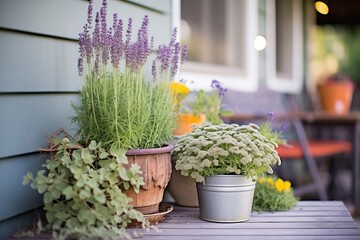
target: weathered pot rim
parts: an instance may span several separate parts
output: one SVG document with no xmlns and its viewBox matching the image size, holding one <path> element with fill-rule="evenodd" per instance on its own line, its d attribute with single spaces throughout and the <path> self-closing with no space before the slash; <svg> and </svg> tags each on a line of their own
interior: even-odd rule
<svg viewBox="0 0 360 240">
<path fill-rule="evenodd" d="M 171 152 L 174 148 L 175 147 L 171 144 L 169 144 L 162 147 L 157 148 L 141 149 L 131 149 L 126 152 L 126 156 L 137 155 L 152 155 L 166 153 Z"/>
</svg>

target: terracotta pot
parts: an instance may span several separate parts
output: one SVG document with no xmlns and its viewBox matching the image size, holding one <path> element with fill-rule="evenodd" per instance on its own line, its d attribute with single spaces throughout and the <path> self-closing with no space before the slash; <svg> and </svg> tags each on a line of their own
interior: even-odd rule
<svg viewBox="0 0 360 240">
<path fill-rule="evenodd" d="M 333 82 L 322 85 L 319 85 L 318 88 L 322 109 L 327 112 L 339 114 L 345 114 L 349 112 L 350 107 L 352 99 L 354 88 L 352 82 Z"/>
<path fill-rule="evenodd" d="M 176 165 L 173 162 L 173 169 L 171 178 L 167 189 L 178 205 L 188 207 L 197 207 L 199 206 L 196 185 L 196 181 L 192 178 L 189 176 L 182 176 L 180 171 L 176 170 L 174 166 Z"/>
<path fill-rule="evenodd" d="M 128 150 L 126 154 L 129 162 L 127 165 L 129 167 L 135 163 L 140 166 L 144 180 L 145 185 L 141 186 L 140 191 L 137 195 L 132 188 L 124 192 L 132 199 L 131 203 L 135 209 L 145 214 L 155 213 L 159 212 L 159 205 L 163 198 L 164 191 L 170 179 L 172 169 L 171 164 L 171 151 L 175 148 L 171 145 L 168 146 L 160 148 Z"/>
<path fill-rule="evenodd" d="M 199 114 L 201 115 L 197 116 L 190 114 L 181 114 L 178 116 L 177 127 L 173 132 L 173 135 L 183 135 L 192 131 L 194 125 L 198 125 L 204 123 L 206 120 L 206 116 L 203 114 Z"/>
</svg>

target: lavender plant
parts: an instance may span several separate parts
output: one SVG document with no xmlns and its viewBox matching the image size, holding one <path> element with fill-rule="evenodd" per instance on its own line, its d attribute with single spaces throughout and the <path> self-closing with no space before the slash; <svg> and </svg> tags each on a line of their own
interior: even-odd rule
<svg viewBox="0 0 360 240">
<path fill-rule="evenodd" d="M 254 178 L 264 172 L 273 173 L 271 166 L 274 164 L 280 164 L 280 158 L 275 148 L 278 146 L 274 140 L 268 139 L 260 133 L 259 127 L 254 124 L 244 125 L 240 126 L 236 124 L 225 124 L 213 125 L 209 123 L 205 123 L 204 125 L 196 127 L 194 131 L 186 135 L 176 144 L 173 157 L 176 162 L 175 168 L 181 171 L 181 175 L 190 176 L 198 182 L 203 182 L 206 176 L 212 176 L 220 174 L 241 174 L 245 176 Z"/>
<path fill-rule="evenodd" d="M 149 18 L 145 15 L 141 26 L 137 33 L 137 38 L 134 43 L 131 38 L 133 31 L 133 20 L 129 18 L 125 32 L 123 21 L 114 13 L 112 26 L 108 27 L 106 19 L 107 15 L 107 4 L 104 0 L 100 11 L 96 13 L 93 27 L 92 1 L 89 1 L 88 18 L 79 39 L 79 47 L 80 57 L 78 63 L 79 74 L 85 76 L 85 82 L 81 92 L 81 102 L 78 107 L 73 104 L 76 114 L 74 120 L 79 126 L 79 135 L 87 142 L 94 139 L 103 143 L 104 147 L 114 146 L 118 148 L 129 149 L 159 147 L 172 138 L 172 131 L 176 124 L 176 113 L 174 107 L 174 98 L 168 86 L 170 79 L 175 76 L 179 68 L 179 63 L 183 62 L 186 57 L 186 48 L 181 52 L 180 43 L 176 42 L 177 30 L 174 29 L 170 43 L 161 45 L 156 50 L 153 45 L 153 38 L 149 39 L 148 32 Z"/>
</svg>

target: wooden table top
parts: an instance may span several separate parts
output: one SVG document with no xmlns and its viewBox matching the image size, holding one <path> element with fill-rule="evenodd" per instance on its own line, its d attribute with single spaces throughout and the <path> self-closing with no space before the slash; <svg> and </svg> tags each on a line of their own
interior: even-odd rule
<svg viewBox="0 0 360 240">
<path fill-rule="evenodd" d="M 359 226 L 354 220 L 343 203 L 339 201 L 300 201 L 294 209 L 284 212 L 276 212 L 252 213 L 251 219 L 247 222 L 241 223 L 213 223 L 204 221 L 199 218 L 199 212 L 198 208 L 187 208 L 175 206 L 175 210 L 166 216 L 165 220 L 157 225 L 158 231 L 154 231 L 146 232 L 141 239 L 147 240 L 184 239 L 204 239 L 208 240 L 237 239 L 279 240 L 304 239 L 355 239 L 360 240 L 360 230 Z"/>
<path fill-rule="evenodd" d="M 152 230 L 146 232 L 141 229 L 132 228 L 128 229 L 129 232 L 138 231 L 142 232 L 143 237 L 133 239 L 154 240 L 194 240 L 198 239 L 213 240 L 243 239 L 250 240 L 291 240 L 324 239 L 328 240 L 335 239 L 342 240 L 353 239 L 360 240 L 360 227 L 354 220 L 343 203 L 339 201 L 300 201 L 294 209 L 284 212 L 274 212 L 252 213 L 251 219 L 247 222 L 239 223 L 213 223 L 204 221 L 199 218 L 199 209 L 174 206 L 174 211 L 168 214 L 163 221 L 156 225 L 158 231 Z M 31 238 L 9 238 L 12 239 L 51 239 L 51 233 L 44 233 Z"/>
</svg>

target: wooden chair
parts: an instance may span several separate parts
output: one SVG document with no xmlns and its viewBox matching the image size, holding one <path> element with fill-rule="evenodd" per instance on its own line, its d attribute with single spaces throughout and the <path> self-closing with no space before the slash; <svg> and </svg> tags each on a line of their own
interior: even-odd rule
<svg viewBox="0 0 360 240">
<path fill-rule="evenodd" d="M 248 122 L 252 120 L 266 119 L 266 112 L 272 111 L 281 116 L 280 120 L 286 120 L 293 125 L 296 135 L 295 140 L 288 143 L 292 147 L 281 146 L 277 149 L 279 154 L 283 161 L 298 159 L 303 159 L 309 171 L 313 181 L 311 183 L 295 188 L 295 194 L 299 196 L 316 191 L 320 200 L 327 200 L 328 196 L 324 182 L 320 175 L 315 159 L 319 159 L 334 160 L 333 157 L 342 154 L 351 152 L 352 146 L 351 141 L 315 140 L 308 141 L 302 121 L 298 117 L 299 108 L 295 100 L 294 96 L 288 95 L 284 95 L 281 97 L 277 94 L 268 90 L 261 90 L 256 93 L 242 93 L 230 91 L 224 96 L 224 104 L 235 111 L 235 116 L 223 119 L 227 122 Z M 243 106 L 242 98 L 246 98 L 246 102 L 251 102 L 252 107 L 247 106 Z M 332 181 L 335 181 L 333 175 Z M 249 110 L 253 110 L 252 114 Z M 261 105 L 262 102 L 265 106 Z M 246 113 L 242 110 L 245 109 Z"/>
</svg>

